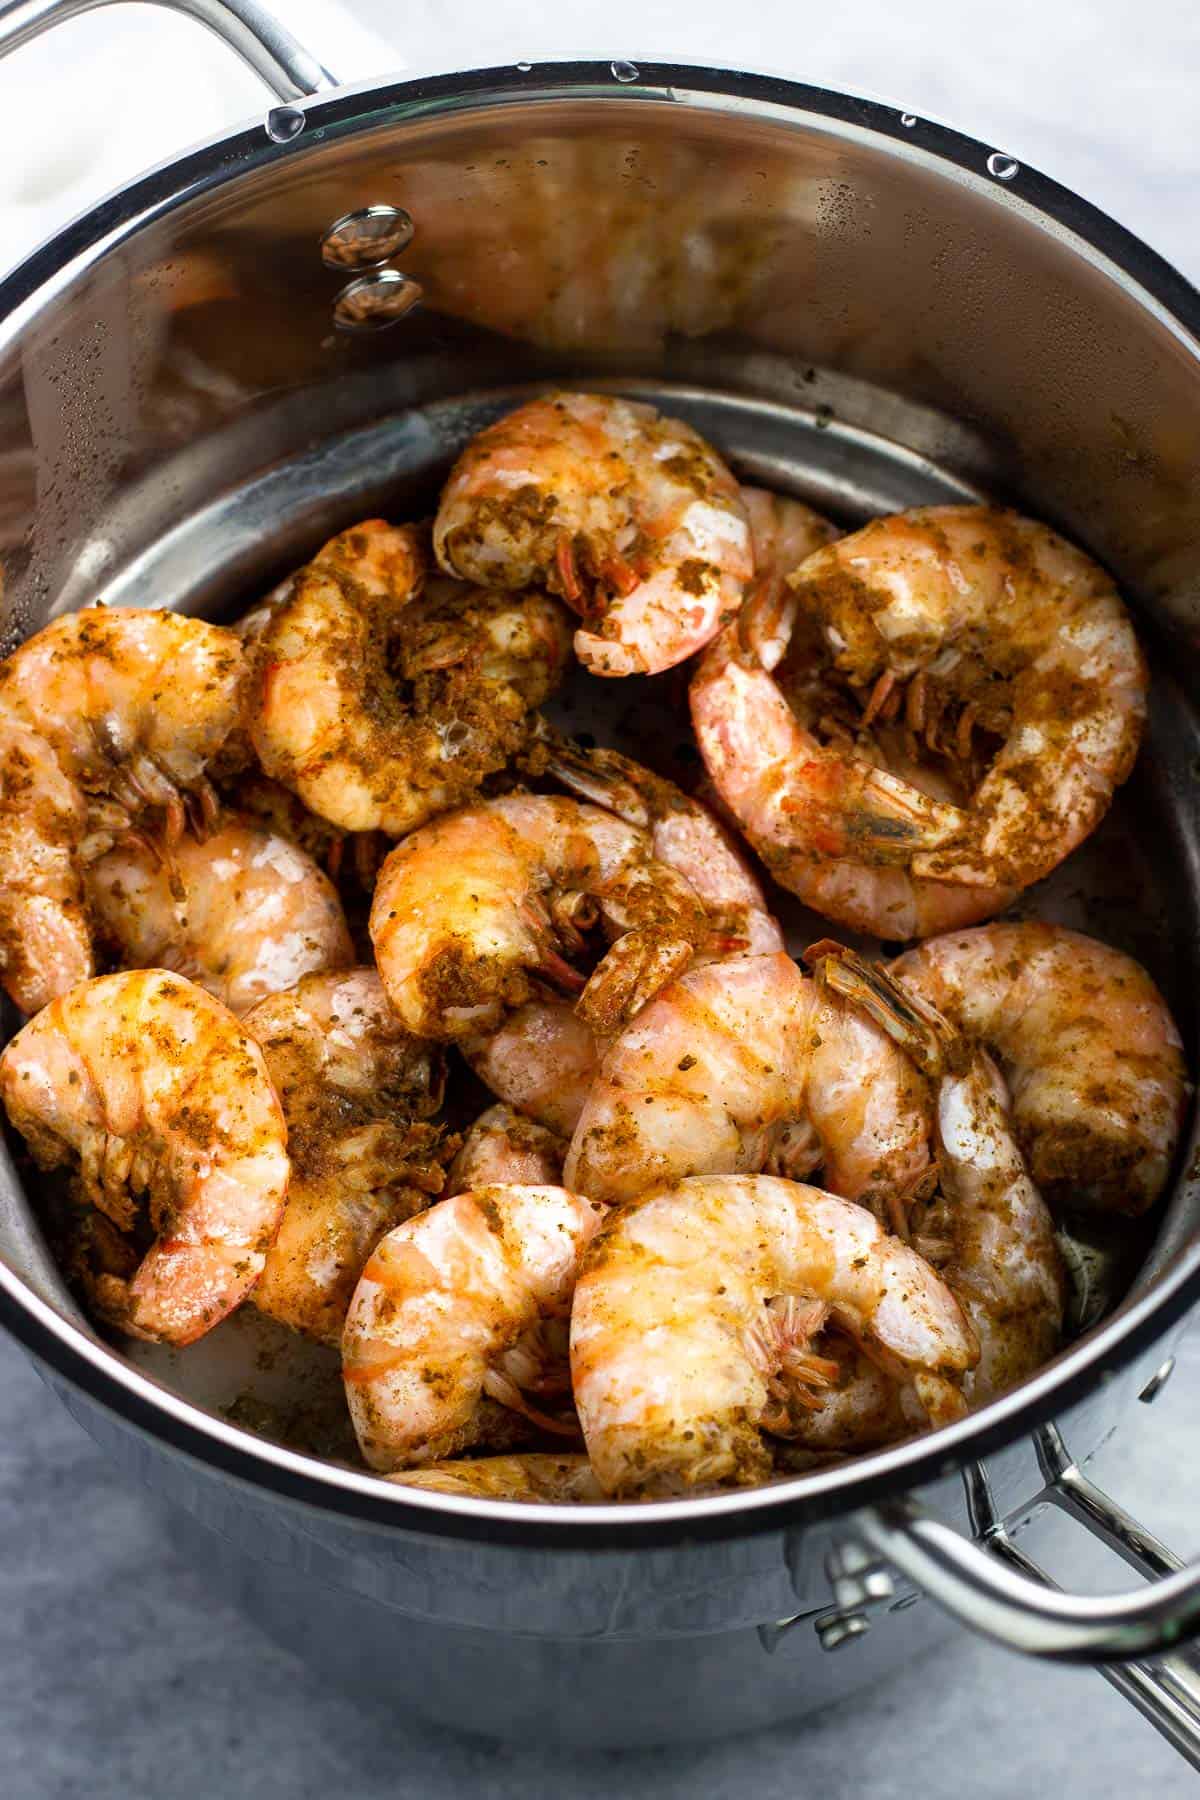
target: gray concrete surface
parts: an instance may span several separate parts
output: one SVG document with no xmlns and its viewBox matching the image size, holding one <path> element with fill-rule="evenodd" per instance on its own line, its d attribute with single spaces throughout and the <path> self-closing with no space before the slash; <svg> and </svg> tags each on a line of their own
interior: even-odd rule
<svg viewBox="0 0 1200 1800">
<path fill-rule="evenodd" d="M 1193 1793 L 1195 1777 L 1094 1674 L 1028 1665 L 969 1638 L 813 1722 L 715 1748 L 582 1758 L 544 1754 L 536 1744 L 500 1748 L 416 1732 L 327 1690 L 214 1597 L 167 1545 L 156 1511 L 114 1474 L 12 1346 L 0 1341 L 0 1794 L 7 1800 L 159 1800 L 252 1795 L 261 1800 L 564 1796 L 655 1796 L 657 1800 L 791 1800 L 795 1796 L 988 1800 L 1028 1792 L 1120 1800 L 1153 1793 L 1160 1800 Z M 788 70 L 806 79 L 871 93 L 948 120 L 1050 172 L 1117 214 L 1194 278 L 1200 277 L 1196 100 L 1200 66 L 1200 14 L 1190 4 L 1146 3 L 952 5 L 946 0 L 863 0 L 833 9 L 773 3 L 741 8 L 663 0 L 588 0 L 551 16 L 526 0 L 357 1 L 355 10 L 417 68 L 463 66 L 557 54 L 662 55 Z M 1200 1334 L 1192 1334 L 1176 1376 L 1154 1408 L 1140 1408 L 1099 1469 L 1123 1500 L 1184 1554 L 1200 1551 L 1195 1495 L 1200 1482 Z M 1079 1576 L 1086 1559 L 1063 1535 L 1061 1573 Z M 336 45 L 313 44 L 337 68 Z"/>
</svg>

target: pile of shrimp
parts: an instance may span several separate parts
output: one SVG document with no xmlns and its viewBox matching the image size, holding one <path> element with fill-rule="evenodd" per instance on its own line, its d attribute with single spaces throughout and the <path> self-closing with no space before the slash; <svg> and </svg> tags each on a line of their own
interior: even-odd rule
<svg viewBox="0 0 1200 1800">
<path fill-rule="evenodd" d="M 1071 1315 L 1062 1221 L 1090 1211 L 1127 1230 L 1166 1190 L 1190 1092 L 1179 1032 L 1149 974 L 1123 952 L 1057 925 L 997 917 L 1093 832 L 1135 761 L 1146 713 L 1147 671 L 1129 616 L 1105 571 L 1039 522 L 986 506 L 925 507 L 842 533 L 797 500 L 746 487 L 690 425 L 609 394 L 537 396 L 479 432 L 451 468 L 433 522 L 366 520 L 343 531 L 228 628 L 166 611 L 98 607 L 56 619 L 0 664 L 0 981 L 26 1020 L 0 1056 L 0 1099 L 33 1160 L 66 1176 L 47 1192 L 47 1229 L 92 1318 L 106 1331 L 186 1347 L 245 1305 L 338 1352 L 361 1460 L 386 1480 L 460 1496 L 584 1505 L 753 1485 L 954 1423 L 1059 1354 Z M 617 751 L 562 735 L 542 710 L 575 661 L 575 681 L 652 678 L 662 706 L 685 691 L 702 779 L 693 793 Z M 794 957 L 776 914 L 784 893 L 899 956 L 808 932 Z"/>
</svg>

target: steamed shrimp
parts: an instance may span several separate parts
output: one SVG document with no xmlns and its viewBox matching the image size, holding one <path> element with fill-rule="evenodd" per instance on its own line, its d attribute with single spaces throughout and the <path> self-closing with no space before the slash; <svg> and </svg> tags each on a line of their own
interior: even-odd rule
<svg viewBox="0 0 1200 1800">
<path fill-rule="evenodd" d="M 341 903 L 330 881 L 307 855 L 282 837 L 231 821 L 200 843 L 186 837 L 173 846 L 157 846 L 141 837 L 113 849 L 88 871 L 87 890 L 97 930 L 115 947 L 124 967 L 168 967 L 199 983 L 240 1015 L 268 994 L 291 988 L 301 977 L 320 970 L 347 967 L 355 958 Z"/>
<path fill-rule="evenodd" d="M 458 1496 L 537 1503 L 580 1503 L 604 1501 L 605 1496 L 585 1454 L 556 1455 L 535 1452 L 439 1461 L 420 1469 L 391 1474 L 387 1479 L 395 1483 Z"/>
<path fill-rule="evenodd" d="M 877 714 L 903 702 L 916 729 L 969 763 L 976 732 L 993 750 L 965 805 L 947 806 L 905 783 L 908 818 L 895 814 L 879 830 L 870 806 L 843 787 L 833 821 L 827 788 L 804 783 L 796 822 L 817 849 L 865 840 L 875 860 L 899 863 L 917 877 L 983 888 L 1023 888 L 1043 877 L 1094 830 L 1134 763 L 1145 719 L 1147 674 L 1132 624 L 1107 572 L 1046 527 L 1016 514 L 975 505 L 922 509 L 875 522 L 808 558 L 791 580 L 801 606 L 819 625 L 837 671 Z M 849 781 L 857 767 L 851 758 L 839 771 Z"/>
<path fill-rule="evenodd" d="M 566 1145 L 561 1137 L 502 1102 L 485 1109 L 467 1131 L 447 1175 L 446 1191 L 448 1195 L 483 1187 L 499 1185 L 541 1186 L 561 1184 Z"/>
<path fill-rule="evenodd" d="M 97 608 L 60 617 L 19 647 L 0 668 L 0 972 L 10 997 L 25 1011 L 34 1011 L 94 971 L 94 950 L 83 885 L 83 867 L 133 824 L 156 822 L 168 839 L 178 837 L 190 810 L 198 822 L 209 823 L 217 810 L 208 772 L 239 724 L 243 684 L 243 655 L 234 634 L 202 621 L 162 612 Z"/>
<path fill-rule="evenodd" d="M 931 1004 L 958 1029 L 993 1052 L 1011 1089 L 1013 1125 L 1034 1182 L 1051 1200 L 1106 1211 L 1139 1215 L 1155 1202 L 1167 1182 L 1190 1090 L 1178 1030 L 1165 1001 L 1146 972 L 1125 954 L 1063 927 L 1030 922 L 992 925 L 931 940 L 892 963 L 890 973 L 907 993 Z"/>
<path fill-rule="evenodd" d="M 565 1141 L 573 1133 L 595 1079 L 600 1053 L 598 1036 L 567 999 L 542 991 L 509 1011 L 498 1028 L 473 1032 L 457 1040 L 458 1047 L 476 1074 L 496 1096 Z"/>
<path fill-rule="evenodd" d="M 282 1216 L 289 1174 L 284 1121 L 261 1051 L 230 1011 L 208 993 L 176 975 L 151 970 L 94 978 L 50 1003 L 11 1040 L 0 1059 L 0 1099 L 42 1168 L 75 1165 L 75 1198 L 92 1212 L 84 1221 L 85 1281 L 98 1314 L 133 1335 L 183 1346 L 199 1338 L 247 1297 L 260 1273 Z M 141 1260 L 136 1246 L 143 1197 L 154 1242 Z"/>
<path fill-rule="evenodd" d="M 809 557 L 841 535 L 835 525 L 800 500 L 755 487 L 744 486 L 739 490 L 750 526 L 755 570 L 746 605 L 754 610 L 746 614 L 747 626 L 746 641 L 757 643 L 764 668 L 774 668 L 786 650 L 794 629 L 797 603 L 786 578 Z"/>
<path fill-rule="evenodd" d="M 570 800 L 517 794 L 443 816 L 399 843 L 381 870 L 371 911 L 370 931 L 385 989 L 400 1018 L 415 1034 L 448 1040 L 496 1028 L 507 1012 L 533 998 L 537 978 L 576 996 L 580 1016 L 595 1029 L 612 1029 L 689 961 L 708 930 L 703 908 L 686 881 L 652 857 L 649 836 L 605 812 Z M 598 923 L 611 945 L 590 978 L 584 978 L 566 958 L 585 947 L 584 931 Z"/>
<path fill-rule="evenodd" d="M 565 1341 L 556 1346 L 552 1329 L 568 1315 L 580 1254 L 599 1226 L 601 1210 L 558 1186 L 485 1187 L 448 1198 L 386 1235 L 373 1252 L 354 1293 L 343 1333 L 343 1369 L 350 1412 L 364 1457 L 372 1468 L 386 1471 L 452 1456 L 476 1443 L 496 1442 L 524 1420 L 574 1434 L 539 1404 L 563 1388 Z"/>
<path fill-rule="evenodd" d="M 378 832 L 347 833 L 311 812 L 297 794 L 258 771 L 242 772 L 235 785 L 222 796 L 225 804 L 246 822 L 292 843 L 322 868 L 339 888 L 355 896 L 370 894 L 391 841 Z"/>
<path fill-rule="evenodd" d="M 913 730 L 892 722 L 901 691 L 891 688 L 878 718 L 870 705 L 848 707 L 832 683 L 816 621 L 786 578 L 829 545 L 835 529 L 801 503 L 744 489 L 754 529 L 758 578 L 742 612 L 704 655 L 691 684 L 690 704 L 698 744 L 716 791 L 776 879 L 815 910 L 849 926 L 896 942 L 969 923 L 1002 909 L 1017 890 L 999 884 L 968 887 L 917 876 L 901 861 L 916 810 L 945 805 L 949 821 L 969 791 L 947 771 L 918 756 Z"/>
<path fill-rule="evenodd" d="M 371 519 L 333 539 L 284 588 L 255 629 L 254 657 L 261 674 L 261 700 L 249 726 L 254 747 L 266 773 L 296 791 L 309 809 L 346 831 L 401 834 L 473 796 L 486 775 L 501 768 L 523 740 L 525 715 L 550 693 L 564 671 L 569 650 L 565 616 L 557 602 L 536 591 L 517 596 L 443 585 L 422 600 L 425 556 L 420 532 Z"/>
<path fill-rule="evenodd" d="M 557 738 L 543 728 L 538 746 L 545 771 L 580 798 L 607 809 L 631 825 L 649 832 L 654 858 L 683 876 L 706 908 L 718 947 L 725 953 L 740 949 L 757 954 L 783 949 L 783 934 L 768 910 L 763 888 L 727 829 L 707 806 L 687 795 L 668 780 L 615 751 L 602 748 L 585 749 L 569 740 Z"/>
<path fill-rule="evenodd" d="M 435 552 L 444 570 L 470 580 L 521 589 L 540 582 L 565 599 L 584 621 L 575 636 L 576 655 L 594 675 L 656 674 L 700 650 L 740 607 L 753 566 L 749 529 L 735 480 L 716 453 L 690 427 L 639 404 L 604 395 L 559 393 L 531 401 L 484 430 L 463 450 L 444 488 L 434 528 Z"/>
<path fill-rule="evenodd" d="M 206 822 L 215 815 L 215 799 L 209 781 L 210 767 L 240 721 L 245 671 L 241 647 L 234 633 L 204 621 L 168 612 L 96 607 L 58 618 L 20 646 L 0 668 L 0 712 L 25 724 L 51 747 L 64 774 L 87 796 L 114 803 L 122 820 L 161 814 L 172 837 L 179 836 L 190 808 Z"/>
<path fill-rule="evenodd" d="M 1049 1208 L 1035 1185 L 1015 1139 L 1009 1095 L 993 1059 L 948 1023 L 933 1007 L 912 997 L 883 971 L 840 949 L 820 959 L 818 978 L 864 1009 L 910 1054 L 934 1085 L 938 1188 L 903 1208 L 904 1235 L 937 1269 L 958 1298 L 979 1339 L 981 1360 L 964 1381 L 964 1393 L 971 1405 L 980 1405 L 1021 1381 L 1051 1358 L 1061 1344 L 1067 1283 Z"/>
<path fill-rule="evenodd" d="M 409 1037 L 390 1011 L 375 970 L 359 968 L 304 976 L 290 991 L 272 994 L 247 1013 L 245 1027 L 258 1043 L 283 1105 L 293 1177 L 280 1228 L 252 1297 L 255 1307 L 308 1336 L 337 1346 L 352 1293 L 367 1259 L 384 1233 L 423 1209 L 443 1189 L 444 1136 L 436 1120 L 442 1098 L 444 1071 L 440 1049 Z"/>
<path fill-rule="evenodd" d="M 965 1411 L 960 1382 L 978 1355 L 971 1328 L 946 1284 L 910 1247 L 886 1235 L 866 1209 L 804 1185 L 761 1175 L 689 1179 L 613 1211 L 582 1262 L 571 1318 L 571 1367 L 575 1399 L 591 1464 L 608 1495 L 669 1494 L 700 1486 L 753 1484 L 769 1476 L 772 1464 L 762 1433 L 791 1434 L 794 1421 L 819 1404 L 830 1370 L 809 1348 L 828 1320 L 835 1321 L 901 1390 L 903 1407 L 915 1428 L 953 1420 Z"/>
<path fill-rule="evenodd" d="M 725 829 L 709 809 L 681 792 L 674 784 L 612 750 L 586 749 L 541 729 L 530 765 L 635 827 L 648 832 L 654 857 L 686 880 L 703 904 L 708 923 L 706 947 L 693 958 L 743 951 L 761 955 L 783 948 L 782 934 L 753 872 Z M 522 1004 L 493 1033 L 481 1032 L 459 1043 L 474 1070 L 496 1094 L 559 1135 L 569 1137 L 576 1126 L 599 1064 L 602 1042 L 566 1000 L 545 993 Z"/>
<path fill-rule="evenodd" d="M 90 975 L 94 965 L 91 927 L 82 889 L 77 850 L 87 828 L 87 806 L 82 792 L 63 772 L 49 745 L 30 729 L 0 714 L 0 978 L 8 995 L 23 1012 L 31 1014 Z"/>
<path fill-rule="evenodd" d="M 691 1176 L 774 1171 L 799 1178 L 821 1167 L 826 1186 L 847 1197 L 869 1201 L 876 1193 L 912 1193 L 929 1177 L 931 1161 L 927 1127 L 928 1096 L 923 1079 L 879 1027 L 802 975 L 789 956 L 735 956 L 691 970 L 661 991 L 608 1047 L 570 1143 L 563 1180 L 602 1202 L 630 1201 L 654 1186 Z"/>
</svg>

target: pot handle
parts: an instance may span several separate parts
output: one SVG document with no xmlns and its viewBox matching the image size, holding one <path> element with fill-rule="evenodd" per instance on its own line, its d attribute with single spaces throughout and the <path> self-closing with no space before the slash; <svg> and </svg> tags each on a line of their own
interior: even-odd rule
<svg viewBox="0 0 1200 1800">
<path fill-rule="evenodd" d="M 1186 1565 L 1078 1470 L 1054 1425 L 1038 1431 L 1034 1440 L 1046 1485 L 1038 1500 L 1052 1502 L 1152 1582 L 1148 1588 L 1106 1596 L 1069 1594 L 1017 1546 L 995 1508 L 985 1468 L 971 1464 L 963 1474 L 975 1543 L 905 1498 L 855 1514 L 852 1527 L 856 1541 L 834 1553 L 831 1574 L 842 1615 L 882 1598 L 889 1581 L 879 1564 L 888 1563 L 960 1621 L 1010 1649 L 1050 1660 L 1094 1665 L 1194 1767 L 1200 1769 L 1200 1653 L 1187 1642 L 1200 1634 L 1200 1565 Z"/>
<path fill-rule="evenodd" d="M 233 49 L 281 101 L 293 101 L 337 86 L 336 80 L 292 35 L 254 0 L 152 0 L 205 25 Z M 0 7 L 0 59 L 62 22 L 109 3 L 113 0 L 10 0 Z"/>
</svg>

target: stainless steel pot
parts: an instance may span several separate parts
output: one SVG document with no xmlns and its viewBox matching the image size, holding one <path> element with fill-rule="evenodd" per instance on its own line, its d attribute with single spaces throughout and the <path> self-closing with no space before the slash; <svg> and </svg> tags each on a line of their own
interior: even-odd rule
<svg viewBox="0 0 1200 1800">
<path fill-rule="evenodd" d="M 847 516 L 983 490 L 1021 501 L 1089 545 L 1137 602 L 1159 666 L 1151 738 L 1124 811 L 1130 845 L 1095 852 L 1131 890 L 1103 935 L 1123 934 L 1166 983 L 1194 1048 L 1200 901 L 1196 801 L 1200 730 L 1191 704 L 1200 590 L 1200 297 L 1150 251 L 1082 201 L 986 145 L 871 103 L 773 80 L 704 69 L 573 64 L 343 89 L 248 0 L 191 0 L 181 8 L 221 33 L 269 82 L 282 102 L 259 123 L 158 169 L 70 226 L 0 286 L 0 539 L 7 627 L 13 637 L 94 596 L 213 610 L 275 575 L 356 510 L 425 503 L 458 443 L 521 385 L 567 374 L 659 396 L 712 432 L 749 475 L 774 481 Z M 1173 1334 L 1200 1291 L 1194 1133 L 1135 1280 L 1119 1307 L 1019 1391 L 938 1435 L 750 1493 L 648 1506 L 531 1509 L 393 1488 L 349 1465 L 315 1459 L 235 1423 L 245 1356 L 127 1357 L 96 1337 L 60 1282 L 10 1162 L 0 1170 L 0 1315 L 90 1433 L 168 1500 L 270 1631 L 339 1675 L 456 1728 L 623 1745 L 718 1734 L 806 1711 L 908 1657 L 939 1628 L 919 1592 L 996 1639 L 1040 1656 L 1092 1662 L 1200 1765 L 1200 1679 L 1185 1642 L 1200 1626 L 1200 1570 L 1185 1569 L 1080 1473 L 1129 1401 L 1165 1380 Z M 1065 1509 L 1150 1581 L 1115 1599 L 1063 1595 L 1017 1546 L 1013 1532 L 1047 1501 Z M 76 0 L 23 0 L 0 10 L 0 55 L 81 7 Z"/>
</svg>

